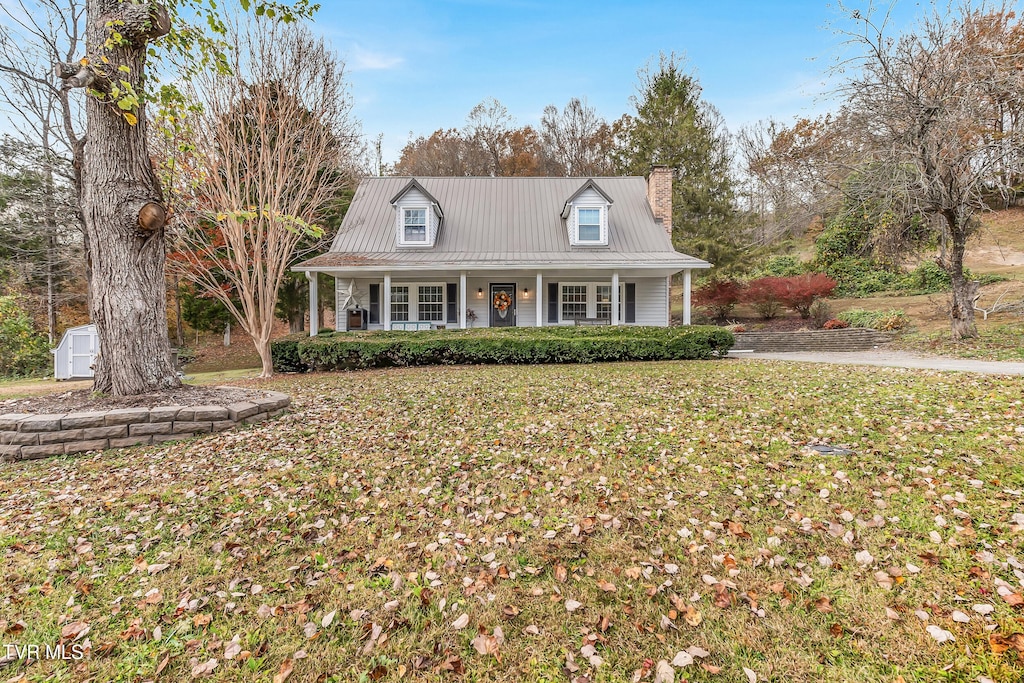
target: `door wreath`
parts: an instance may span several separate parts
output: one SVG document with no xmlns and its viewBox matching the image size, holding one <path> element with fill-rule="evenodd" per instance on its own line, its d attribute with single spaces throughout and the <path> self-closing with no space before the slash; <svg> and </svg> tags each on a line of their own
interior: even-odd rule
<svg viewBox="0 0 1024 683">
<path fill-rule="evenodd" d="M 504 317 L 505 312 L 507 311 L 512 304 L 512 300 L 509 294 L 505 291 L 498 291 L 493 298 L 493 307 Z"/>
</svg>

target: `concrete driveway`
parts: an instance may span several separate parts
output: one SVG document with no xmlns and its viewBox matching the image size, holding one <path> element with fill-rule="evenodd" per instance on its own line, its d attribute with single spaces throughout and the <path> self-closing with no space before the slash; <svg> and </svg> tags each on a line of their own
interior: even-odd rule
<svg viewBox="0 0 1024 683">
<path fill-rule="evenodd" d="M 728 357 L 749 360 L 771 360 L 814 363 L 823 363 L 920 369 L 977 373 L 999 375 L 1024 375 L 1024 362 L 987 361 L 918 355 L 908 352 L 879 349 L 870 351 L 854 352 L 838 352 L 834 353 L 818 352 L 758 353 L 730 352 Z"/>
</svg>

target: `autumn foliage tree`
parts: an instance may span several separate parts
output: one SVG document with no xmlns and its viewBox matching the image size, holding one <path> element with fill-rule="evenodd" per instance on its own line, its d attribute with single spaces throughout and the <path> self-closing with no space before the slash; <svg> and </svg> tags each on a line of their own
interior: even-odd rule
<svg viewBox="0 0 1024 683">
<path fill-rule="evenodd" d="M 236 30 L 229 73 L 210 68 L 195 78 L 187 91 L 202 109 L 183 129 L 183 148 L 192 150 L 185 166 L 178 168 L 180 265 L 198 289 L 220 300 L 253 341 L 262 363 L 261 378 L 272 375 L 270 342 L 279 290 L 298 243 L 304 238 L 321 234 L 321 222 L 333 212 L 332 203 L 353 180 L 355 159 L 362 147 L 358 124 L 352 117 L 342 62 L 304 27 L 257 20 Z"/>
</svg>

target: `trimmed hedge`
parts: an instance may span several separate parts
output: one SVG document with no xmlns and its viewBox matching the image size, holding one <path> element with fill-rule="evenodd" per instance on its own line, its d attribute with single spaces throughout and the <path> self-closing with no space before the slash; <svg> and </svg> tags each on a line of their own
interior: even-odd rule
<svg viewBox="0 0 1024 683">
<path fill-rule="evenodd" d="M 677 328 L 604 326 L 600 327 L 567 327 L 449 330 L 412 332 L 339 332 L 310 338 L 304 335 L 292 335 L 273 342 L 271 346 L 274 370 L 284 372 L 353 370 L 380 367 L 469 364 L 516 364 L 583 363 L 625 361 L 710 359 L 724 356 L 734 343 L 734 334 L 723 328 L 694 326 Z"/>
</svg>

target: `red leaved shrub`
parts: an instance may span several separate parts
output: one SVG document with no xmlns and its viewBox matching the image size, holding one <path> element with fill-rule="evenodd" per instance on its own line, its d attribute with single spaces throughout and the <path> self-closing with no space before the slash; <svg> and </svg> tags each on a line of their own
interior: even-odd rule
<svg viewBox="0 0 1024 683">
<path fill-rule="evenodd" d="M 845 329 L 850 327 L 849 323 L 843 320 L 833 318 L 825 322 L 822 329 L 828 330 Z"/>
<path fill-rule="evenodd" d="M 783 305 L 779 295 L 782 290 L 780 282 L 785 278 L 770 276 L 754 279 L 748 283 L 743 295 L 743 301 L 748 304 L 765 320 L 773 319 L 781 313 Z"/>
<path fill-rule="evenodd" d="M 741 299 L 743 288 L 741 284 L 732 280 L 713 280 L 708 282 L 693 292 L 693 298 L 695 305 L 706 309 L 712 317 L 723 321 Z"/>
<path fill-rule="evenodd" d="M 826 275 L 818 273 L 780 278 L 778 297 L 783 304 L 797 312 L 804 319 L 809 319 L 811 306 L 815 300 L 828 297 L 837 286 L 837 282 Z"/>
</svg>

